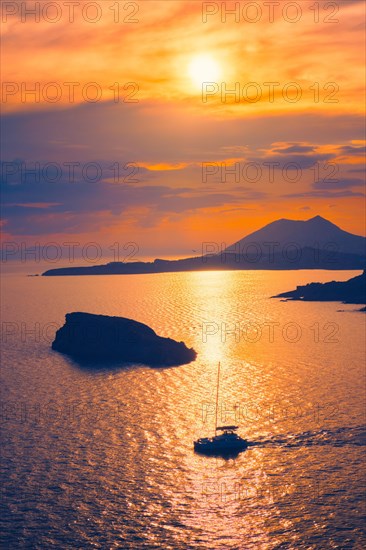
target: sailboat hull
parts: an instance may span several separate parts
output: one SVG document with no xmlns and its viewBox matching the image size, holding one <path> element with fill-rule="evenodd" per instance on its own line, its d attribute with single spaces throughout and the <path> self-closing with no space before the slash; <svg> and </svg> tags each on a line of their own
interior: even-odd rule
<svg viewBox="0 0 366 550">
<path fill-rule="evenodd" d="M 247 448 L 249 444 L 246 440 L 239 437 L 234 438 L 225 438 L 222 436 L 211 438 L 203 438 L 198 440 L 194 442 L 194 450 L 199 453 L 207 455 L 213 455 L 221 456 L 234 455 L 239 453 L 243 451 Z"/>
</svg>

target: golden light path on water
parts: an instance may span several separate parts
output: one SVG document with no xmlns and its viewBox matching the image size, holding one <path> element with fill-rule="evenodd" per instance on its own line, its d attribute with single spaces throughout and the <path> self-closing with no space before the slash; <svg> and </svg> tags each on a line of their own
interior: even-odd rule
<svg viewBox="0 0 366 550">
<path fill-rule="evenodd" d="M 6 498 L 5 522 L 11 518 L 12 530 L 7 536 L 21 547 L 63 547 L 244 549 L 317 548 L 345 548 L 363 544 L 361 509 L 363 396 L 360 390 L 363 378 L 364 316 L 354 306 L 331 303 L 284 302 L 269 297 L 310 281 L 346 280 L 355 273 L 318 271 L 266 272 L 232 272 L 184 273 L 126 276 L 27 278 L 22 275 L 4 276 L 3 322 L 22 323 L 30 330 L 38 323 L 44 331 L 39 339 L 14 333 L 4 342 L 2 380 L 4 401 L 17 404 L 3 424 L 6 475 L 2 491 Z M 195 362 L 176 368 L 154 369 L 139 365 L 109 369 L 102 367 L 88 368 L 49 349 L 53 331 L 64 322 L 65 312 L 82 311 L 129 317 L 148 324 L 161 336 L 168 336 L 194 347 L 198 354 Z M 208 458 L 193 453 L 193 440 L 213 434 L 218 360 L 221 364 L 218 421 L 240 426 L 239 433 L 254 444 L 235 459 Z"/>
</svg>

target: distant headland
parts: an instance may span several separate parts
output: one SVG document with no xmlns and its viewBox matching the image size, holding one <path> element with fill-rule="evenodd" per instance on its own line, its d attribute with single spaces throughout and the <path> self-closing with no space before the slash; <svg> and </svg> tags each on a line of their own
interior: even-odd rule
<svg viewBox="0 0 366 550">
<path fill-rule="evenodd" d="M 313 283 L 302 286 L 298 286 L 295 290 L 279 294 L 274 298 L 286 298 L 290 300 L 313 301 L 339 301 L 348 304 L 366 304 L 366 269 L 362 274 L 343 282 L 338 282 L 334 281 L 325 283 Z M 365 312 L 365 307 L 360 310 Z"/>
<path fill-rule="evenodd" d="M 178 260 L 165 260 L 157 259 L 152 262 L 112 262 L 107 264 L 82 267 L 67 267 L 48 270 L 41 275 L 46 276 L 101 275 L 139 274 L 173 272 L 217 270 L 286 270 L 307 269 L 360 270 L 366 268 L 366 238 L 346 232 L 322 217 L 317 216 L 306 221 L 280 219 L 247 236 L 221 251 L 217 251 L 218 245 L 207 243 L 202 255 Z"/>
</svg>

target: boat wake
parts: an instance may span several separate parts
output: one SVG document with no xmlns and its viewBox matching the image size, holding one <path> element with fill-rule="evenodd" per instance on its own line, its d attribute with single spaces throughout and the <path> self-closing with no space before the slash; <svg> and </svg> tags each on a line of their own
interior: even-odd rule
<svg viewBox="0 0 366 550">
<path fill-rule="evenodd" d="M 323 429 L 315 431 L 308 431 L 298 434 L 292 435 L 288 434 L 259 438 L 257 440 L 248 442 L 248 447 L 257 447 L 278 446 L 286 448 L 320 446 L 329 446 L 338 447 L 351 446 L 360 447 L 366 445 L 366 426 L 353 426 L 351 427 L 341 427 L 333 429 Z"/>
</svg>

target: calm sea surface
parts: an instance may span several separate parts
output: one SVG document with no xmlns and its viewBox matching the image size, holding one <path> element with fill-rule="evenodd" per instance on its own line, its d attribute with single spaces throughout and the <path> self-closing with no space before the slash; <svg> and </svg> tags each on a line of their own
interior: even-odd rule
<svg viewBox="0 0 366 550">
<path fill-rule="evenodd" d="M 365 315 L 355 311 L 357 306 L 328 303 L 285 302 L 269 298 L 275 294 L 312 281 L 345 280 L 358 273 L 314 271 L 282 272 L 247 271 L 86 277 L 30 278 L 21 273 L 4 275 L 2 295 L 2 464 L 2 548 L 47 549 L 187 549 L 365 549 L 363 530 L 364 472 L 363 460 Z M 88 368 L 50 349 L 54 334 L 71 310 L 128 317 L 148 324 L 159 334 L 183 341 L 199 353 L 196 362 L 176 368 L 154 369 L 139 365 Z M 235 459 L 206 458 L 193 453 L 193 440 L 214 433 L 217 362 L 222 366 L 218 414 L 220 422 L 240 425 L 239 433 L 254 444 Z"/>
</svg>

